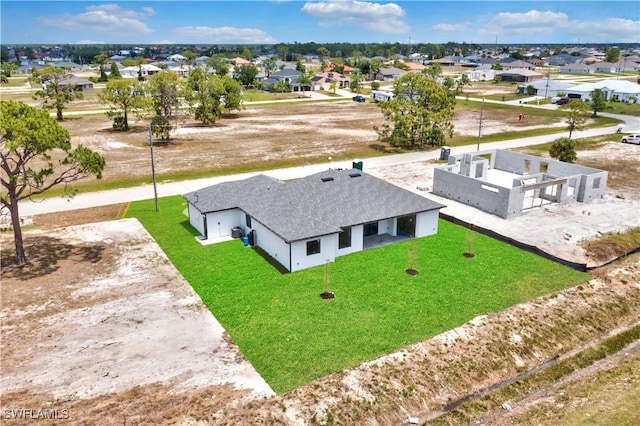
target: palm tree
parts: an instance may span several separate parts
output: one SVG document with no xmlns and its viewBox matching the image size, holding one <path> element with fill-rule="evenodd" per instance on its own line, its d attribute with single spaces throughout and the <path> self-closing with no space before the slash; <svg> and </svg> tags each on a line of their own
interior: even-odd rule
<svg viewBox="0 0 640 426">
<path fill-rule="evenodd" d="M 302 72 L 298 80 L 298 83 L 302 89 L 302 95 L 304 98 L 305 94 L 305 86 L 310 86 L 311 84 L 311 80 L 312 74 L 309 72 Z"/>
<path fill-rule="evenodd" d="M 337 83 L 336 80 L 332 80 L 330 83 L 329 88 L 333 93 L 335 96 L 336 92 L 336 87 Z"/>
</svg>

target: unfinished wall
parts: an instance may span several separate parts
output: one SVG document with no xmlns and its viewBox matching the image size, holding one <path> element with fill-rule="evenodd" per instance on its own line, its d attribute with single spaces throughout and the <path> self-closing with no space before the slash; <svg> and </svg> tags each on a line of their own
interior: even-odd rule
<svg viewBox="0 0 640 426">
<path fill-rule="evenodd" d="M 520 201 L 517 210 L 520 211 L 524 194 L 520 197 L 516 195 L 511 202 L 512 189 L 502 187 L 469 177 L 458 174 L 452 171 L 457 169 L 456 165 L 451 165 L 444 168 L 434 168 L 433 193 L 477 208 L 505 219 L 509 217 L 509 211 L 514 209 L 514 205 L 517 205 L 517 197 Z"/>
<path fill-rule="evenodd" d="M 503 150 L 491 150 L 449 157 L 448 165 L 434 170 L 433 193 L 471 206 L 506 219 L 523 214 L 523 203 L 529 196 L 534 206 L 534 200 L 542 195 L 545 200 L 553 202 L 587 202 L 603 196 L 606 190 L 607 172 L 596 169 L 550 159 Z M 489 167 L 493 169 L 516 174 L 523 177 L 513 180 L 510 188 L 486 182 Z M 529 190 L 522 187 L 523 183 L 536 184 Z M 489 161 L 479 155 L 490 154 Z"/>
</svg>

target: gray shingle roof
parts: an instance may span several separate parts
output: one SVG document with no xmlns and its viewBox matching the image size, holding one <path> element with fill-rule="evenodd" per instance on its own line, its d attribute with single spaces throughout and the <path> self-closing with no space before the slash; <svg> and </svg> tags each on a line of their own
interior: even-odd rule
<svg viewBox="0 0 640 426">
<path fill-rule="evenodd" d="M 205 213 L 237 208 L 248 214 L 285 240 L 290 242 L 338 232 L 344 227 L 431 210 L 440 209 L 443 205 L 374 177 L 356 169 L 350 170 L 329 170 L 289 182 L 280 181 L 263 175 L 259 175 L 240 181 L 228 182 L 195 191 L 184 195 L 185 199 L 195 206 L 200 212 Z"/>
</svg>

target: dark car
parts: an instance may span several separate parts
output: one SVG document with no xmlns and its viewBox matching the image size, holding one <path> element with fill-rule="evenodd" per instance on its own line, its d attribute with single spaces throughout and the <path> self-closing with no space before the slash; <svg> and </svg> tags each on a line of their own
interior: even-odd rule
<svg viewBox="0 0 640 426">
<path fill-rule="evenodd" d="M 352 100 L 356 102 L 365 102 L 366 100 L 367 99 L 363 96 L 361 95 L 357 95 L 353 97 Z"/>
<path fill-rule="evenodd" d="M 570 100 L 570 98 L 560 98 L 556 103 L 556 105 L 562 105 L 567 104 Z"/>
</svg>

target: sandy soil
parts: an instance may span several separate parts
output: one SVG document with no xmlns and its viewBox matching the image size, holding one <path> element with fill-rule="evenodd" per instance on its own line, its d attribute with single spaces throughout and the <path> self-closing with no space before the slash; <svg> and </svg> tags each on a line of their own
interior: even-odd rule
<svg viewBox="0 0 640 426">
<path fill-rule="evenodd" d="M 45 251 L 34 254 L 28 268 L 5 267 L 2 272 L 2 376 L 0 380 L 3 407 L 19 408 L 11 402 L 22 392 L 45 395 L 53 401 L 72 401 L 90 399 L 139 386 L 162 383 L 171 392 L 193 391 L 213 386 L 233 385 L 234 397 L 241 401 L 273 395 L 271 389 L 230 340 L 221 326 L 139 223 L 131 218 L 115 221 L 69 227 L 51 231 L 28 233 L 27 245 L 47 247 Z"/>
</svg>

